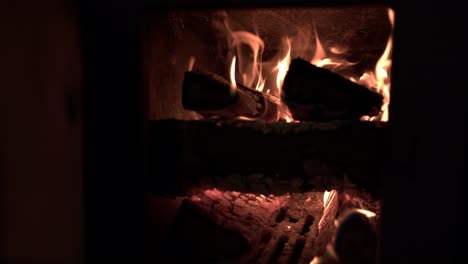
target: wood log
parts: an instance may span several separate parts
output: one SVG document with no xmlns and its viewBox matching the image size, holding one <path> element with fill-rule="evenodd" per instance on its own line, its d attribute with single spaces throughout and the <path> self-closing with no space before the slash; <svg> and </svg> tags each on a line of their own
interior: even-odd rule
<svg viewBox="0 0 468 264">
<path fill-rule="evenodd" d="M 336 231 L 334 245 L 334 249 L 342 264 L 373 264 L 378 263 L 377 258 L 377 244 L 378 240 L 375 223 L 374 223 L 366 216 L 356 211 L 350 211 L 345 215 L 340 217 L 338 226 Z"/>
<path fill-rule="evenodd" d="M 294 193 L 278 197 L 257 195 L 232 191 L 220 191 L 216 189 L 198 190 L 183 201 L 178 211 L 171 229 L 171 243 L 177 252 L 184 252 L 186 259 L 196 263 L 218 261 L 215 263 L 309 263 L 313 257 L 315 241 L 318 231 L 318 224 L 323 212 L 323 193 L 319 192 Z"/>
<path fill-rule="evenodd" d="M 328 120 L 351 119 L 358 119 L 363 115 L 374 116 L 379 115 L 383 100 L 383 96 L 368 89 L 326 69 L 320 68 L 300 58 L 296 58 L 291 61 L 290 67 L 285 77 L 282 89 L 282 100 L 289 108 L 295 120 L 323 121 Z"/>
<path fill-rule="evenodd" d="M 170 249 L 173 253 L 174 258 L 180 262 L 213 263 L 225 262 L 240 257 L 248 252 L 251 246 L 249 242 L 240 231 L 232 228 L 228 228 L 217 219 L 222 219 L 215 210 L 206 209 L 200 206 L 196 203 L 187 199 L 184 200 L 179 208 L 173 224 L 171 228 L 170 245 Z"/>
<path fill-rule="evenodd" d="M 289 192 L 301 192 L 313 189 L 342 189 L 347 179 L 358 187 L 378 195 L 381 189 L 380 183 L 384 168 L 384 161 L 388 160 L 389 134 L 387 123 L 348 121 L 339 121 L 324 123 L 303 122 L 299 123 L 264 123 L 241 121 L 214 121 L 210 120 L 198 121 L 161 120 L 149 122 L 149 164 L 151 184 L 149 186 L 154 193 L 183 194 L 192 188 L 203 186 L 266 194 L 279 194 Z"/>
<path fill-rule="evenodd" d="M 279 120 L 279 108 L 280 102 L 279 98 L 251 89 L 241 84 L 237 84 L 235 88 L 231 87 L 231 83 L 222 77 L 208 72 L 194 71 L 185 72 L 182 91 L 182 103 L 185 109 L 196 111 L 206 117 L 217 116 L 231 119 L 240 117 L 256 120 L 262 120 L 272 122 Z"/>
</svg>

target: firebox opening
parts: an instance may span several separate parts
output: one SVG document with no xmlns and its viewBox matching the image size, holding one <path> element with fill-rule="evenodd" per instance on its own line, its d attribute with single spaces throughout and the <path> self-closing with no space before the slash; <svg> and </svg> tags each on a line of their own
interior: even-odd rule
<svg viewBox="0 0 468 264">
<path fill-rule="evenodd" d="M 389 120 L 391 54 L 394 14 L 388 7 L 348 7 L 344 8 L 298 8 L 206 10 L 169 11 L 149 16 L 146 25 L 145 57 L 149 107 L 149 118 L 153 120 L 174 118 L 185 120 L 197 120 L 207 117 L 222 117 L 253 120 L 282 121 L 320 121 L 334 119 L 347 119 L 358 115 L 362 120 L 385 121 Z M 243 87 L 259 92 L 258 96 L 274 104 L 276 109 L 263 110 L 260 99 L 243 93 Z M 347 81 L 331 79 L 314 69 L 307 69 L 300 62 L 311 64 L 342 77 Z M 381 100 L 365 94 L 354 86 L 346 82 L 355 83 L 382 96 Z M 199 76 L 199 72 L 214 74 L 224 82 L 216 84 Z M 233 100 L 239 100 L 241 104 L 229 108 Z M 350 111 L 354 115 L 343 115 Z M 235 98 L 234 93 L 241 98 Z M 185 74 L 193 71 L 192 75 Z"/>
<path fill-rule="evenodd" d="M 150 178 L 148 199 L 153 225 L 150 233 L 149 255 L 162 261 L 183 261 L 228 263 L 377 263 L 382 175 L 388 142 L 392 40 L 394 13 L 387 7 L 343 7 L 339 8 L 272 8 L 213 10 L 176 10 L 152 13 L 146 18 L 144 58 L 148 99 Z"/>
</svg>

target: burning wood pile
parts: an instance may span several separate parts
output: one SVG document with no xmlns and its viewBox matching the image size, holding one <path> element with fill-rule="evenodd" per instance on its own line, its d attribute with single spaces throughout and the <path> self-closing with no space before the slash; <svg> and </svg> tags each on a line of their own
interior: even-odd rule
<svg viewBox="0 0 468 264">
<path fill-rule="evenodd" d="M 196 58 L 191 59 L 188 70 L 184 77 L 182 92 L 182 104 L 185 109 L 196 111 L 204 117 L 214 117 L 232 119 L 257 120 L 269 122 L 276 122 L 282 120 L 289 122 L 294 121 L 370 120 L 377 121 L 388 121 L 388 112 L 390 84 L 389 74 L 391 63 L 390 56 L 393 38 L 389 37 L 385 50 L 373 69 L 365 72 L 359 78 L 345 73 L 339 73 L 339 68 L 349 68 L 354 64 L 345 60 L 328 57 L 315 29 L 315 53 L 310 61 L 304 59 L 299 56 L 291 60 L 292 46 L 290 37 L 284 38 L 285 47 L 284 52 L 284 57 L 277 57 L 277 61 L 262 62 L 262 54 L 265 44 L 259 36 L 246 31 L 230 31 L 230 25 L 226 26 L 230 38 L 229 45 L 234 49 L 229 72 L 229 80 L 219 75 L 197 69 L 193 70 Z M 393 26 L 393 13 L 389 12 L 390 21 Z M 251 52 L 245 52 L 244 46 L 250 47 Z"/>
<path fill-rule="evenodd" d="M 225 118 L 234 118 L 266 121 L 267 122 L 275 122 L 280 120 L 282 109 L 290 109 L 293 120 L 304 121 L 358 120 L 363 116 L 375 117 L 380 114 L 383 103 L 383 96 L 365 87 L 344 78 L 328 70 L 320 68 L 300 58 L 292 60 L 282 88 L 283 95 L 281 99 L 270 94 L 258 91 L 240 84 L 232 85 L 229 81 L 224 79 L 220 76 L 209 73 L 194 71 L 186 72 L 183 87 L 183 106 L 187 109 L 196 111 L 206 117 L 215 116 Z"/>
<path fill-rule="evenodd" d="M 313 58 L 309 61 L 299 56 L 291 59 L 292 42 L 290 38 L 284 38 L 285 53 L 272 64 L 263 64 L 261 57 L 264 43 L 257 35 L 244 31 L 231 31 L 227 25 L 230 35 L 230 44 L 236 51 L 231 57 L 229 77 L 194 68 L 195 58 L 191 59 L 182 83 L 182 104 L 185 109 L 196 112 L 202 120 L 158 120 L 149 124 L 150 142 L 151 175 L 168 175 L 152 179 L 152 193 L 184 197 L 171 228 L 170 247 L 175 256 L 180 250 L 186 257 L 179 260 L 215 263 L 258 263 L 371 264 L 376 262 L 381 186 L 385 156 L 388 150 L 388 111 L 390 82 L 389 78 L 391 42 L 390 36 L 384 52 L 372 71 L 365 72 L 359 78 L 338 73 L 337 69 L 348 62 L 334 60 L 327 56 L 315 31 L 316 49 Z M 242 55 L 242 46 L 251 48 L 250 56 Z M 393 24 L 393 13 L 389 11 L 390 20 Z"/>
</svg>

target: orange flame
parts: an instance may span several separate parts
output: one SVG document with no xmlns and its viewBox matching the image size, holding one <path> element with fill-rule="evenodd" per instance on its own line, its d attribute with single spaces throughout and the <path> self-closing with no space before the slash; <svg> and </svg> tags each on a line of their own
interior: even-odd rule
<svg viewBox="0 0 468 264">
<path fill-rule="evenodd" d="M 261 57 L 263 52 L 264 46 L 264 42 L 259 36 L 249 32 L 245 31 L 236 31 L 231 33 L 233 38 L 233 42 L 232 45 L 236 48 L 239 59 L 238 67 L 240 72 L 242 76 L 242 83 L 248 87 L 252 87 L 259 91 L 263 91 L 265 80 L 262 76 L 262 68 Z M 241 51 L 242 44 L 247 45 L 252 52 L 251 56 L 248 56 Z"/>
<path fill-rule="evenodd" d="M 273 70 L 277 72 L 276 81 L 276 83 L 277 95 L 280 96 L 282 91 L 282 86 L 290 64 L 291 60 L 291 40 L 287 37 L 285 41 L 287 45 L 287 50 L 286 54 L 284 58 L 278 61 L 277 65 L 275 66 Z M 290 112 L 288 108 L 285 104 L 282 104 L 280 108 L 280 119 L 282 119 L 289 123 L 294 121 Z"/>
<path fill-rule="evenodd" d="M 320 67 L 321 62 L 327 57 L 327 55 L 323 47 L 319 38 L 317 30 L 314 24 L 315 43 L 315 52 L 313 57 L 310 63 Z"/>
<path fill-rule="evenodd" d="M 310 63 L 315 65 L 319 67 L 327 68 L 333 71 L 340 67 L 348 67 L 356 64 L 336 57 L 330 57 L 325 50 L 321 42 L 317 31 L 314 26 L 315 32 L 314 30 L 315 38 L 315 52 L 313 57 L 310 62 Z M 331 47 L 330 49 L 331 53 L 336 54 L 341 54 L 345 52 L 345 47 L 340 49 L 336 47 Z"/>
<path fill-rule="evenodd" d="M 391 55 L 393 44 L 393 39 L 391 35 L 387 42 L 386 47 L 382 55 L 377 62 L 375 67 L 374 72 L 367 72 L 362 75 L 357 81 L 353 80 L 360 84 L 370 88 L 383 95 L 384 101 L 381 109 L 382 111 L 380 115 L 376 117 L 368 117 L 366 116 L 362 118 L 363 120 L 376 121 L 389 121 L 389 111 L 388 107 L 390 102 L 390 90 L 391 86 L 390 81 L 390 69 L 392 64 Z M 388 14 L 391 26 L 394 27 L 394 11 L 389 8 L 388 10 Z"/>
<path fill-rule="evenodd" d="M 361 120 L 378 121 L 388 121 L 389 117 L 388 107 L 390 102 L 390 70 L 392 62 L 391 57 L 392 46 L 393 44 L 392 36 L 390 36 L 387 42 L 385 50 L 377 62 L 374 70 L 363 73 L 361 77 L 357 79 L 351 77 L 343 76 L 350 80 L 366 87 L 384 96 L 384 100 L 380 114 L 375 117 L 364 116 Z M 318 67 L 328 68 L 329 70 L 334 71 L 340 67 L 348 67 L 356 64 L 336 57 L 332 57 L 328 55 L 319 38 L 316 28 L 314 26 L 315 32 L 315 52 L 310 62 Z M 346 49 L 342 47 L 331 47 L 329 51 L 333 54 L 342 54 Z M 388 11 L 388 16 L 393 30 L 394 24 L 394 11 L 389 8 Z"/>
<path fill-rule="evenodd" d="M 258 35 L 245 31 L 235 31 L 230 33 L 233 40 L 231 44 L 235 49 L 236 53 L 231 63 L 230 72 L 231 85 L 235 88 L 237 83 L 236 76 L 241 76 L 241 80 L 242 84 L 267 94 L 277 97 L 280 102 L 281 87 L 289 67 L 291 59 L 291 42 L 289 38 L 285 38 L 286 47 L 284 51 L 285 55 L 279 59 L 277 55 L 272 61 L 262 61 L 262 55 L 264 48 L 264 42 Z M 293 119 L 286 104 L 280 103 L 279 118 L 291 123 Z M 245 46 L 249 48 L 250 52 L 246 52 Z"/>
</svg>

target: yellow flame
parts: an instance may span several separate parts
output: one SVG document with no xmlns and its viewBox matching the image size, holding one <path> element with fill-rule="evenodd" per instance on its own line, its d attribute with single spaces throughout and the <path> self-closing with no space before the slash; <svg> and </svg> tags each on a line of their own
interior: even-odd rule
<svg viewBox="0 0 468 264">
<path fill-rule="evenodd" d="M 274 69 L 278 71 L 276 81 L 276 85 L 279 92 L 280 95 L 283 82 L 289 68 L 290 63 L 291 59 L 290 52 L 291 54 L 291 42 L 289 38 L 286 38 L 287 48 L 287 52 L 284 58 L 278 62 L 278 65 Z"/>
<path fill-rule="evenodd" d="M 393 40 L 392 35 L 390 35 L 387 42 L 386 47 L 382 55 L 377 62 L 375 68 L 373 72 L 367 72 L 362 75 L 357 82 L 374 90 L 379 93 L 384 97 L 384 101 L 381 110 L 381 114 L 377 117 L 363 117 L 364 120 L 368 120 L 373 121 L 373 120 L 388 121 L 389 119 L 389 111 L 388 107 L 390 102 L 390 91 L 391 87 L 390 78 L 390 70 L 392 63 L 391 55 L 393 46 Z M 389 8 L 388 11 L 389 20 L 393 31 L 394 23 L 394 11 Z"/>
<path fill-rule="evenodd" d="M 317 65 L 321 64 L 322 60 L 324 60 L 327 56 L 327 55 L 323 47 L 319 38 L 317 30 L 315 25 L 314 24 L 315 43 L 315 52 L 313 57 L 310 63 L 315 65 L 319 67 L 321 67 Z"/>
<path fill-rule="evenodd" d="M 376 213 L 373 212 L 365 209 L 360 209 L 360 208 L 358 209 L 354 209 L 355 211 L 364 215 L 368 218 L 371 218 L 376 217 Z"/>
<path fill-rule="evenodd" d="M 230 74 L 231 84 L 234 89 L 239 81 L 246 86 L 257 90 L 266 94 L 270 94 L 279 98 L 281 93 L 281 87 L 288 70 L 291 59 L 291 41 L 287 36 L 285 39 L 286 47 L 282 50 L 281 54 L 286 54 L 281 57 L 276 56 L 272 61 L 262 62 L 262 55 L 264 48 L 264 42 L 258 35 L 245 31 L 230 31 L 231 35 L 233 40 L 231 44 L 235 51 L 236 55 L 231 63 Z M 280 104 L 278 118 L 292 123 L 294 121 L 288 107 L 279 99 Z M 246 52 L 246 46 L 251 50 Z M 236 79 L 236 76 L 240 77 L 242 80 Z M 242 119 L 245 117 L 239 117 Z"/>
<path fill-rule="evenodd" d="M 236 81 L 235 78 L 235 71 L 236 61 L 236 57 L 234 56 L 232 60 L 230 70 L 230 74 L 231 88 L 234 89 L 237 87 Z"/>
<path fill-rule="evenodd" d="M 331 191 L 326 191 L 324 192 L 323 201 L 323 206 L 326 207 L 328 202 L 328 200 L 331 194 Z"/>
<path fill-rule="evenodd" d="M 356 64 L 336 57 L 330 57 L 325 50 L 322 44 L 315 26 L 314 25 L 315 43 L 315 51 L 313 57 L 310 62 L 318 67 L 327 68 L 332 71 L 336 70 L 339 67 L 345 66 L 348 67 Z M 346 48 L 339 49 L 336 47 L 331 47 L 330 49 L 331 53 L 336 54 L 341 54 L 345 52 Z"/>
<path fill-rule="evenodd" d="M 285 37 L 286 47 L 282 49 L 280 54 L 285 54 L 280 57 L 277 55 L 270 61 L 266 62 L 262 61 L 262 56 L 264 49 L 265 43 L 259 35 L 246 31 L 232 31 L 227 23 L 226 27 L 232 38 L 231 47 L 235 49 L 235 55 L 231 64 L 230 72 L 231 84 L 234 90 L 239 82 L 250 88 L 279 97 L 280 97 L 283 82 L 288 70 L 291 59 L 292 47 L 290 37 Z M 385 49 L 382 55 L 377 62 L 373 70 L 365 72 L 358 78 L 354 78 L 350 76 L 342 76 L 352 81 L 358 83 L 383 95 L 384 100 L 380 115 L 376 117 L 370 117 L 364 116 L 362 120 L 379 121 L 388 121 L 388 107 L 390 100 L 390 75 L 392 43 L 392 36 L 390 36 Z M 310 62 L 319 67 L 327 68 L 328 70 L 335 71 L 339 68 L 344 68 L 357 64 L 343 59 L 343 54 L 347 52 L 348 47 L 342 46 L 335 44 L 327 48 L 322 43 L 315 25 L 314 24 L 315 46 L 315 50 Z M 294 121 L 288 107 L 282 102 L 279 108 L 279 118 L 288 122 Z M 388 16 L 393 30 L 394 20 L 394 11 L 388 8 Z M 239 77 L 236 83 L 235 75 Z M 328 49 L 330 54 L 326 54 Z"/>
<path fill-rule="evenodd" d="M 381 113 L 375 117 L 364 116 L 361 120 L 378 121 L 388 121 L 389 117 L 388 107 L 390 102 L 390 70 L 392 63 L 391 56 L 393 40 L 391 35 L 390 35 L 387 42 L 385 50 L 377 62 L 373 70 L 365 72 L 358 78 L 343 76 L 352 81 L 358 83 L 382 95 L 384 99 L 381 110 Z M 315 51 L 310 62 L 318 67 L 322 67 L 334 71 L 339 67 L 348 67 L 356 64 L 336 57 L 332 57 L 327 54 L 326 50 L 322 44 L 315 26 L 314 25 L 315 43 Z M 346 48 L 331 47 L 330 50 L 332 54 L 338 55 L 345 52 Z M 392 29 L 393 31 L 394 23 L 394 11 L 389 8 L 388 11 L 388 15 Z"/>
<path fill-rule="evenodd" d="M 264 43 L 262 39 L 257 35 L 247 31 L 235 31 L 231 33 L 233 40 L 232 45 L 237 49 L 237 53 L 239 60 L 238 66 L 239 70 L 242 74 L 242 83 L 248 87 L 251 87 L 259 91 L 263 91 L 265 80 L 262 76 L 262 67 L 261 58 L 263 51 L 264 47 Z M 242 44 L 247 45 L 252 52 L 252 56 L 247 56 L 241 51 Z"/>
</svg>

